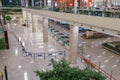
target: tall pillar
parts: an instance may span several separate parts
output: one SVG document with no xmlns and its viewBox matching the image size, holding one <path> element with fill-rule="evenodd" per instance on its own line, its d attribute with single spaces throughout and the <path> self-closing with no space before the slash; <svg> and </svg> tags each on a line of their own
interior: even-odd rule
<svg viewBox="0 0 120 80">
<path fill-rule="evenodd" d="M 75 64 L 77 60 L 78 48 L 78 34 L 79 32 L 78 31 L 79 27 L 72 25 L 70 27 L 70 39 L 69 52 L 69 57 L 68 58 L 70 59 L 68 59 L 71 64 Z"/>
<path fill-rule="evenodd" d="M 28 14 L 26 10 L 26 15 L 25 19 L 24 19 L 27 26 L 28 28 Z"/>
<path fill-rule="evenodd" d="M 112 5 L 112 0 L 110 0 L 109 5 L 110 3 L 110 8 Z"/>
<path fill-rule="evenodd" d="M 40 8 L 42 8 L 42 0 L 40 0 Z"/>
<path fill-rule="evenodd" d="M 48 19 L 43 17 L 42 21 L 43 29 L 43 42 L 48 42 Z"/>
<path fill-rule="evenodd" d="M 93 0 L 93 4 L 95 8 L 96 6 L 96 0 Z"/>
<path fill-rule="evenodd" d="M 28 6 L 28 0 L 26 0 L 26 9 Z"/>
<path fill-rule="evenodd" d="M 108 5 L 108 0 L 105 0 L 104 2 L 104 6 L 107 7 Z"/>
<path fill-rule="evenodd" d="M 23 0 L 20 0 L 21 4 L 21 7 L 23 7 Z"/>
<path fill-rule="evenodd" d="M 0 6 L 2 6 L 2 0 L 0 0 Z"/>
<path fill-rule="evenodd" d="M 44 7 L 48 6 L 47 5 L 47 1 L 45 0 L 44 1 Z"/>
<path fill-rule="evenodd" d="M 55 0 L 51 0 L 51 5 L 53 11 L 55 8 Z"/>
<path fill-rule="evenodd" d="M 32 0 L 32 7 L 34 7 L 34 0 Z"/>
<path fill-rule="evenodd" d="M 76 15 L 77 11 L 77 7 L 78 5 L 77 0 L 74 0 L 74 12 Z"/>
<path fill-rule="evenodd" d="M 84 0 L 82 0 L 82 8 L 86 7 L 85 6 Z"/>
<path fill-rule="evenodd" d="M 36 29 L 34 23 L 34 16 L 31 12 L 31 16 L 32 24 L 32 32 L 36 32 Z"/>
<path fill-rule="evenodd" d="M 103 0 L 103 8 L 105 5 L 105 0 Z"/>
</svg>

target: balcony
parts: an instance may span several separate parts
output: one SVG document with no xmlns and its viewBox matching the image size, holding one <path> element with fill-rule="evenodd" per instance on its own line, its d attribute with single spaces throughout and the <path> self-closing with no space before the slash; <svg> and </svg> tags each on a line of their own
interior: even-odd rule
<svg viewBox="0 0 120 80">
<path fill-rule="evenodd" d="M 116 18 L 120 18 L 120 8 L 107 8 L 103 9 L 99 8 L 84 8 L 86 9 L 80 8 L 78 6 L 77 10 L 77 14 L 84 15 L 94 16 L 103 17 Z M 45 10 L 54 11 L 55 12 L 59 12 L 70 13 L 74 14 L 74 10 L 69 8 L 62 8 L 64 9 L 56 8 L 53 9 L 49 8 L 50 9 L 46 8 L 34 7 L 27 7 L 31 9 L 36 9 L 41 10 L 39 9 Z"/>
<path fill-rule="evenodd" d="M 78 26 L 84 26 L 84 27 L 88 26 L 87 28 L 89 29 L 90 27 L 90 29 L 94 27 L 97 28 L 98 28 L 102 31 L 106 31 L 104 30 L 107 29 L 117 31 L 119 32 L 120 30 L 119 26 L 120 24 L 120 19 L 116 18 L 103 17 L 99 16 L 100 17 L 96 16 L 92 16 L 77 14 L 73 14 L 61 12 L 50 11 L 42 9 L 38 10 L 39 9 L 34 9 L 24 8 L 23 10 L 23 14 L 26 10 L 26 12 L 37 14 L 48 17 L 48 18 L 55 19 L 57 22 L 57 20 L 60 21 L 65 21 L 69 24 L 76 23 L 74 24 L 78 24 Z"/>
</svg>

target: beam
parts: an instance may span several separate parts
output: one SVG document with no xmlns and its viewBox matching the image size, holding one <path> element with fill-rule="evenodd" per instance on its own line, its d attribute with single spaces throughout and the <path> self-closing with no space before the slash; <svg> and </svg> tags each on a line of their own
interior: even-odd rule
<svg viewBox="0 0 120 80">
<path fill-rule="evenodd" d="M 79 13 L 79 15 L 67 13 L 63 13 L 50 11 L 41 10 L 29 9 L 22 9 L 25 11 L 32 12 L 30 13 L 38 14 L 44 16 L 58 19 L 70 22 L 72 23 L 73 22 L 85 25 L 93 26 L 101 28 L 110 29 L 111 30 L 120 31 L 120 27 L 119 29 L 120 23 L 120 19 L 114 18 L 100 17 L 93 16 L 81 15 Z M 70 17 L 71 16 L 73 17 Z"/>
</svg>

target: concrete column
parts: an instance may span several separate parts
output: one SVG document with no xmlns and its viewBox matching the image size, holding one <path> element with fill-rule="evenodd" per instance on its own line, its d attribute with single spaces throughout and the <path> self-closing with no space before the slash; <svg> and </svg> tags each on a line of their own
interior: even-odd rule
<svg viewBox="0 0 120 80">
<path fill-rule="evenodd" d="M 31 19 L 32 23 L 31 21 L 32 27 L 32 32 L 36 32 L 36 29 L 34 23 L 34 16 L 31 12 Z"/>
<path fill-rule="evenodd" d="M 23 17 L 23 21 L 27 20 L 26 19 L 26 11 L 23 11 L 22 13 Z"/>
<path fill-rule="evenodd" d="M 21 4 L 21 7 L 23 7 L 23 0 L 20 0 Z"/>
<path fill-rule="evenodd" d="M 40 8 L 42 8 L 42 0 L 40 0 Z"/>
<path fill-rule="evenodd" d="M 2 6 L 2 0 L 0 0 L 0 6 Z"/>
<path fill-rule="evenodd" d="M 48 6 L 47 5 L 47 1 L 45 0 L 44 1 L 44 7 Z"/>
<path fill-rule="evenodd" d="M 34 7 L 34 0 L 32 0 L 32 7 Z"/>
<path fill-rule="evenodd" d="M 28 14 L 26 10 L 26 13 L 25 22 L 27 26 L 28 28 Z"/>
<path fill-rule="evenodd" d="M 112 4 L 112 0 L 110 0 L 109 4 L 111 8 Z"/>
<path fill-rule="evenodd" d="M 55 0 L 51 0 L 51 5 L 53 11 L 55 8 Z"/>
<path fill-rule="evenodd" d="M 26 9 L 28 6 L 28 0 L 26 0 Z"/>
<path fill-rule="evenodd" d="M 76 15 L 77 11 L 77 7 L 78 5 L 77 0 L 74 0 L 74 12 Z"/>
<path fill-rule="evenodd" d="M 93 4 L 95 8 L 96 6 L 96 0 L 93 0 Z"/>
<path fill-rule="evenodd" d="M 70 41 L 69 50 L 69 55 L 68 59 L 71 64 L 75 64 L 77 60 L 78 48 L 78 31 L 79 27 L 71 25 L 70 28 L 70 35 L 69 33 L 70 37 Z"/>
<path fill-rule="evenodd" d="M 103 8 L 105 5 L 105 0 L 103 0 Z"/>
<path fill-rule="evenodd" d="M 42 21 L 43 29 L 43 42 L 48 42 L 48 19 L 47 19 L 43 17 Z"/>
</svg>

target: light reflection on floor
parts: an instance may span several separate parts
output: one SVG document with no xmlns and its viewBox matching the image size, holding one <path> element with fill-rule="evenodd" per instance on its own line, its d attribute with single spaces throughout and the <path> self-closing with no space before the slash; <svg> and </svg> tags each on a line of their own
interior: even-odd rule
<svg viewBox="0 0 120 80">
<path fill-rule="evenodd" d="M 12 34 L 9 34 L 10 41 L 11 47 L 12 48 L 8 51 L 1 52 L 2 56 L 0 54 L 0 56 L 2 59 L 0 57 L 0 61 L 1 64 L 0 66 L 0 70 L 3 70 L 3 66 L 1 66 L 2 65 L 6 65 L 8 66 L 9 80 L 39 80 L 37 76 L 36 78 L 34 71 L 38 69 L 39 70 L 52 69 L 49 65 L 48 67 L 49 60 L 52 58 L 58 60 L 63 56 L 56 57 L 52 56 L 51 58 L 47 56 L 45 60 L 44 57 L 40 57 L 34 58 L 36 59 L 30 57 L 26 57 L 22 56 L 21 46 L 18 43 Z M 99 62 L 101 62 L 101 66 L 100 67 L 105 70 L 109 72 L 109 74 L 111 70 L 114 70 L 113 76 L 117 76 L 118 79 L 120 79 L 119 76 L 120 72 L 120 60 L 119 56 L 112 53 L 106 50 L 102 49 L 102 47 L 100 45 L 101 43 L 113 40 L 113 41 L 117 39 L 111 38 L 107 38 L 105 39 L 89 40 L 84 40 L 84 55 L 89 59 L 91 56 L 91 61 L 97 64 L 99 64 Z M 56 40 L 55 40 L 49 36 L 49 43 L 43 43 L 43 37 L 41 32 L 39 31 L 36 33 L 31 33 L 30 29 L 28 28 L 22 28 L 16 27 L 18 28 L 12 27 L 14 32 L 15 31 L 16 31 L 16 35 L 19 37 L 19 41 L 22 41 L 23 43 L 23 44 L 27 50 L 34 53 L 37 52 L 50 52 L 62 50 L 66 50 L 65 49 L 64 47 L 59 45 Z M 83 68 L 83 64 L 80 63 L 76 64 L 76 65 L 82 68 Z M 84 62 L 82 59 L 82 61 L 78 59 L 77 62 Z M 24 33 L 20 32 L 22 31 L 26 31 Z M 1 62 L 3 62 L 2 64 Z M 15 75 L 17 76 L 14 76 Z"/>
</svg>

